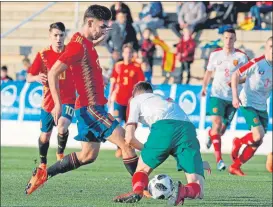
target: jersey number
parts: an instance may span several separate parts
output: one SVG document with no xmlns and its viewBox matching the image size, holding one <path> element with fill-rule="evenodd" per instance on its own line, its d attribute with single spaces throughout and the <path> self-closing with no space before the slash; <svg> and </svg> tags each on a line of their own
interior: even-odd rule
<svg viewBox="0 0 273 207">
<path fill-rule="evenodd" d="M 59 75 L 59 80 L 65 80 L 66 79 L 66 75 L 65 71 Z"/>
<path fill-rule="evenodd" d="M 128 77 L 123 77 L 123 81 L 122 84 L 124 85 L 128 85 Z M 120 81 L 120 77 L 118 77 L 117 80 L 118 84 Z"/>
<path fill-rule="evenodd" d="M 74 110 L 71 106 L 66 105 L 65 107 L 66 107 L 65 113 L 72 117 L 73 116 Z"/>
<path fill-rule="evenodd" d="M 229 69 L 225 69 L 225 77 L 229 77 L 230 76 L 230 72 Z"/>
<path fill-rule="evenodd" d="M 128 77 L 123 77 L 123 85 L 128 85 Z"/>
</svg>

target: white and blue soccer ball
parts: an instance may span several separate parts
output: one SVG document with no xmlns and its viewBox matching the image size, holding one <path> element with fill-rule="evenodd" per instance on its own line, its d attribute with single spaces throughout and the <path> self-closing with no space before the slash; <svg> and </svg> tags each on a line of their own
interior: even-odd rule
<svg viewBox="0 0 273 207">
<path fill-rule="evenodd" d="M 156 175 L 149 181 L 148 190 L 152 197 L 152 198 L 157 199 L 168 199 L 172 194 L 174 188 L 172 179 L 167 175 L 163 174 L 159 174 L 161 175 Z"/>
</svg>

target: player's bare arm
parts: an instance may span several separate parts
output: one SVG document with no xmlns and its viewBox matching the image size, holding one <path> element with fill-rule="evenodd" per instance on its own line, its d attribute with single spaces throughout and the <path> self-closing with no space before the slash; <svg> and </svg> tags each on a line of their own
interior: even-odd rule
<svg viewBox="0 0 273 207">
<path fill-rule="evenodd" d="M 43 73 L 39 73 L 38 75 L 33 75 L 29 73 L 27 75 L 27 82 L 31 83 L 32 82 L 38 82 L 42 84 L 45 84 L 47 81 L 47 75 Z"/>
<path fill-rule="evenodd" d="M 53 110 L 53 114 L 55 123 L 57 124 L 58 122 L 58 120 L 61 114 L 61 103 L 59 85 L 59 75 L 67 69 L 67 65 L 58 60 L 56 62 L 51 69 L 48 74 L 48 80 L 49 86 L 53 100 L 54 100 L 55 106 Z"/>
<path fill-rule="evenodd" d="M 233 105 L 235 108 L 239 108 L 240 104 L 240 100 L 239 99 L 237 87 L 238 87 L 240 76 L 239 72 L 237 71 L 238 72 L 234 72 L 231 79 L 231 86 L 232 90 L 233 102 L 232 100 Z"/>
<path fill-rule="evenodd" d="M 204 76 L 202 88 L 202 93 L 201 91 L 203 97 L 204 96 L 206 95 L 207 86 L 211 79 L 211 78 L 213 71 L 210 71 L 206 70 L 206 72 Z"/>
<path fill-rule="evenodd" d="M 239 84 L 244 84 L 246 81 L 246 76 L 243 77 L 239 79 Z M 231 82 L 228 83 L 229 87 L 231 87 Z"/>
<path fill-rule="evenodd" d="M 126 143 L 130 145 L 134 148 L 141 151 L 143 149 L 143 145 L 138 139 L 137 140 L 135 136 L 136 126 L 135 124 L 130 124 L 126 126 L 125 133 L 125 139 Z"/>
</svg>

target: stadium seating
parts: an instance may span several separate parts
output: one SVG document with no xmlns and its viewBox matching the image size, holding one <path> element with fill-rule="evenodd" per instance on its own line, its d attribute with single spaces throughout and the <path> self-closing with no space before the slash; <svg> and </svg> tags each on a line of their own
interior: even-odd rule
<svg viewBox="0 0 273 207">
<path fill-rule="evenodd" d="M 1 40 L 1 63 L 8 66 L 10 75 L 14 77 L 15 73 L 22 68 L 22 62 L 23 57 L 20 53 L 20 46 L 32 46 L 32 52 L 29 57 L 32 61 L 36 53 L 49 44 L 48 35 L 48 26 L 53 22 L 62 21 L 70 31 L 75 31 L 74 14 L 75 16 L 75 3 L 71 2 L 60 2 L 62 3 L 57 3 L 31 21 L 27 23 L 20 28 Z M 21 3 L 3 2 L 1 5 L 1 33 L 3 33 L 14 27 L 24 19 L 30 16 L 34 13 L 49 3 L 47 2 L 27 2 Z M 262 47 L 265 39 L 266 39 L 271 35 L 271 31 L 237 31 L 237 40 L 236 47 L 241 48 L 245 48 L 250 57 L 256 56 L 262 53 Z M 192 66 L 192 76 L 202 78 L 204 71 L 205 60 L 201 58 L 202 50 L 201 46 L 210 41 L 220 38 L 217 30 L 203 30 L 198 40 L 198 46 L 196 51 L 195 60 Z M 173 44 L 177 43 L 178 39 L 170 29 L 159 29 L 159 36 L 175 51 Z M 157 56 L 154 71 L 153 83 L 162 83 L 163 79 L 160 58 L 163 52 L 158 49 L 156 55 Z M 97 48 L 103 66 L 106 67 L 109 60 L 110 55 L 105 47 L 99 46 Z M 137 2 L 127 2 L 131 10 L 133 18 L 136 19 L 142 7 L 142 4 Z M 174 13 L 176 10 L 176 2 L 162 2 L 165 13 Z M 79 20 L 78 24 L 80 28 L 82 21 L 82 17 L 85 10 L 91 3 L 85 2 L 79 2 Z M 192 79 L 191 84 L 200 84 L 200 80 L 196 79 Z M 103 2 L 104 5 L 110 7 L 114 2 Z M 178 63 L 176 67 L 180 67 Z"/>
</svg>

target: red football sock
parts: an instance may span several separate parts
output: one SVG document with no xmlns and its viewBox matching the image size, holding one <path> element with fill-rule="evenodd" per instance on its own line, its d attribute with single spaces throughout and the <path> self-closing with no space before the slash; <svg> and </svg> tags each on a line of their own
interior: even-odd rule
<svg viewBox="0 0 273 207">
<path fill-rule="evenodd" d="M 184 198 L 189 198 L 193 199 L 198 197 L 200 195 L 201 189 L 200 185 L 197 183 L 191 183 L 187 184 L 185 187 L 184 185 L 185 191 L 183 190 L 180 191 L 180 193 L 185 192 Z"/>
<path fill-rule="evenodd" d="M 138 172 L 137 172 L 133 175 L 132 179 L 132 183 L 133 191 L 136 192 L 136 191 L 141 192 L 148 187 L 149 177 L 148 179 L 148 174 L 146 172 L 140 171 Z"/>
<path fill-rule="evenodd" d="M 216 160 L 218 163 L 221 159 L 222 161 L 221 148 L 221 135 L 215 134 L 217 135 L 214 135 L 210 136 L 212 143 L 214 147 L 215 152 L 214 152 L 216 159 Z M 209 133 L 210 135 L 210 132 Z"/>
<path fill-rule="evenodd" d="M 238 167 L 238 168 L 243 164 L 247 162 L 255 153 L 257 149 L 254 149 L 250 146 L 246 146 L 242 153 L 235 161 L 234 167 Z"/>
<path fill-rule="evenodd" d="M 249 133 L 245 135 L 245 136 L 240 139 L 242 144 L 250 145 L 254 143 L 253 136 L 252 137 L 252 132 Z"/>
</svg>

